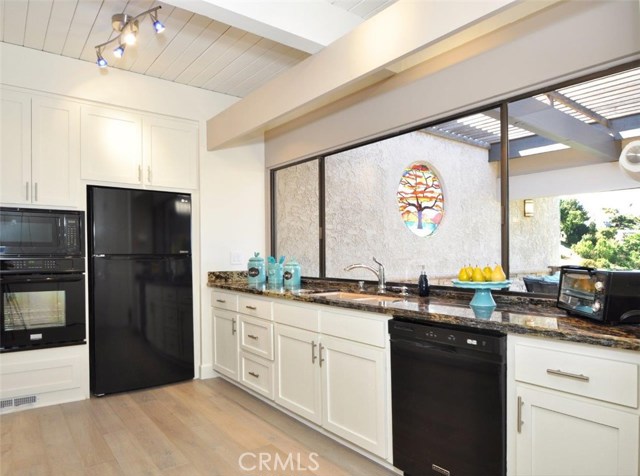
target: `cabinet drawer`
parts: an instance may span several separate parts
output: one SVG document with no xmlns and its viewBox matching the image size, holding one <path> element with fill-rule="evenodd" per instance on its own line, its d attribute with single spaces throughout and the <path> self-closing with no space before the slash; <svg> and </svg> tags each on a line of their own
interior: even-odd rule
<svg viewBox="0 0 640 476">
<path fill-rule="evenodd" d="M 241 352 L 241 373 L 240 382 L 246 386 L 272 400 L 274 399 L 273 370 L 273 362 L 271 362 L 251 354 L 245 352 Z"/>
<path fill-rule="evenodd" d="M 319 311 L 313 308 L 289 304 L 284 304 L 275 302 L 273 306 L 274 318 L 276 322 L 311 331 L 318 332 L 319 328 Z"/>
<path fill-rule="evenodd" d="M 273 338 L 273 322 L 248 316 L 240 315 L 240 347 L 244 350 L 260 356 L 266 359 L 273 360 L 274 351 Z"/>
<path fill-rule="evenodd" d="M 270 301 L 258 298 L 241 295 L 239 298 L 239 306 L 238 311 L 242 313 L 257 317 L 264 319 L 272 320 L 272 302 Z"/>
<path fill-rule="evenodd" d="M 218 290 L 214 290 L 212 293 L 212 306 L 217 308 L 229 310 L 234 311 L 238 311 L 238 295 L 228 292 Z"/>
<path fill-rule="evenodd" d="M 606 358 L 518 344 L 515 348 L 515 376 L 516 380 L 599 400 L 605 401 L 634 408 L 638 408 L 638 365 Z"/>
<path fill-rule="evenodd" d="M 387 320 L 381 315 L 380 319 L 375 316 L 370 317 L 351 312 L 329 311 L 322 310 L 320 313 L 320 333 L 326 334 L 380 347 L 385 347 L 387 340 Z"/>
</svg>

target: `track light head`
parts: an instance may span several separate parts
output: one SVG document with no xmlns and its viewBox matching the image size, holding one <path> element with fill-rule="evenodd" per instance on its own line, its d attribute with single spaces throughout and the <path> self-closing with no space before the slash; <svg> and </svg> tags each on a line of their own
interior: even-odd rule
<svg viewBox="0 0 640 476">
<path fill-rule="evenodd" d="M 162 23 L 158 20 L 157 11 L 155 11 L 150 13 L 152 21 L 153 21 L 153 26 L 157 34 L 158 33 L 162 33 L 165 29 L 165 27 L 163 23 Z"/>
<path fill-rule="evenodd" d="M 114 56 L 118 58 L 122 58 L 124 54 L 126 45 L 124 44 L 120 44 L 113 52 Z"/>
</svg>

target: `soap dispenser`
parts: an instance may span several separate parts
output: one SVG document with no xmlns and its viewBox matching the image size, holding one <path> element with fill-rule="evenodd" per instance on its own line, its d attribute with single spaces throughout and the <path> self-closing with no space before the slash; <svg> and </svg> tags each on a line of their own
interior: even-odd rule
<svg viewBox="0 0 640 476">
<path fill-rule="evenodd" d="M 423 264 L 422 269 L 418 281 L 418 292 L 419 296 L 424 297 L 429 295 L 429 285 L 427 275 L 425 270 L 425 266 Z"/>
</svg>

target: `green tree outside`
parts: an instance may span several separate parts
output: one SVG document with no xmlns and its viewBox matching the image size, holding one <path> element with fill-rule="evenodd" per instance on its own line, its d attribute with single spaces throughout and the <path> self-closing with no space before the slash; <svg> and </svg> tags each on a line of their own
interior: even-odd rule
<svg viewBox="0 0 640 476">
<path fill-rule="evenodd" d="M 578 242 L 570 246 L 574 252 L 584 259 L 582 265 L 606 269 L 640 269 L 640 216 L 626 215 L 620 214 L 618 209 L 605 209 L 608 219 L 604 228 L 597 229 L 593 223 L 589 225 L 584 224 L 588 231 L 583 234 Z M 568 213 L 569 230 L 579 230 L 578 233 L 582 232 L 584 228 L 578 227 L 575 221 L 577 214 Z M 578 203 L 570 205 L 570 212 L 584 208 L 576 200 L 569 200 Z M 566 233 L 561 211 L 562 231 Z M 585 213 L 587 220 L 589 215 Z"/>
</svg>

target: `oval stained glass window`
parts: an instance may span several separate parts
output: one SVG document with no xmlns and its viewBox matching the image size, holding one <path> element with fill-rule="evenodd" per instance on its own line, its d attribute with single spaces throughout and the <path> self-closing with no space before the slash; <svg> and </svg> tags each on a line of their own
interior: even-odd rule
<svg viewBox="0 0 640 476">
<path fill-rule="evenodd" d="M 397 200 L 402 219 L 409 230 L 421 237 L 432 235 L 441 223 L 444 213 L 444 198 L 440 180 L 436 174 L 426 163 L 416 162 L 405 168 L 401 178 L 397 194 Z"/>
</svg>

